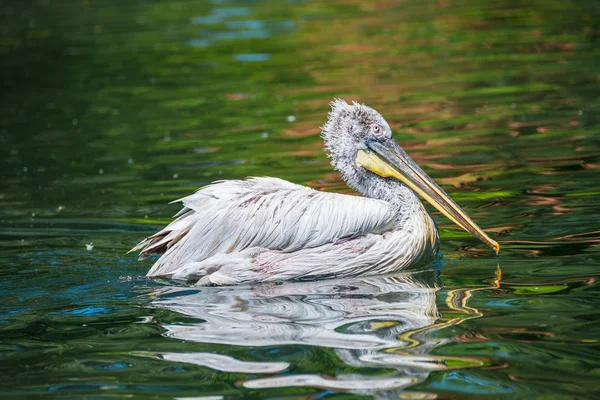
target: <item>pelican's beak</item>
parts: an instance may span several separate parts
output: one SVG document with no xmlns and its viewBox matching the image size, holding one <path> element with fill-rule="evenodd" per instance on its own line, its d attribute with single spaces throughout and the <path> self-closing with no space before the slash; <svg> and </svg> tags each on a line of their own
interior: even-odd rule
<svg viewBox="0 0 600 400">
<path fill-rule="evenodd" d="M 356 161 L 358 165 L 382 177 L 393 177 L 404 183 L 426 200 L 455 223 L 495 249 L 497 254 L 500 249 L 500 245 L 479 228 L 469 217 L 407 154 L 392 138 L 382 143 L 374 141 L 367 142 L 368 149 L 358 151 Z"/>
</svg>

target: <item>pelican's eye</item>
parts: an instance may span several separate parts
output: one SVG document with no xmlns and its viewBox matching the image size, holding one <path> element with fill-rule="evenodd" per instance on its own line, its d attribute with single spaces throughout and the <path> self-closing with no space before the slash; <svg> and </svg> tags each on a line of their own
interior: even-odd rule
<svg viewBox="0 0 600 400">
<path fill-rule="evenodd" d="M 378 136 L 380 136 L 384 134 L 384 132 L 381 126 L 377 124 L 373 124 L 372 127 L 373 132 Z"/>
</svg>

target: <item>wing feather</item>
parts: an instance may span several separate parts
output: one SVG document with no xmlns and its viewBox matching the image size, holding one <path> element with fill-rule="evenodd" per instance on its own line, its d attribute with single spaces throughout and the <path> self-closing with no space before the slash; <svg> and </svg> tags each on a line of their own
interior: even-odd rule
<svg viewBox="0 0 600 400">
<path fill-rule="evenodd" d="M 318 246 L 345 238 L 369 233 L 382 232 L 392 229 L 395 213 L 389 204 L 382 201 L 361 197 L 322 192 L 275 178 L 252 178 L 244 180 L 220 181 L 202 188 L 190 196 L 180 199 L 184 207 L 176 216 L 175 220 L 161 231 L 138 244 L 132 251 L 141 251 L 140 258 L 156 254 L 162 254 L 147 275 L 167 275 L 179 267 L 189 262 L 201 261 L 216 254 L 237 252 L 252 247 L 275 249 L 287 252 Z"/>
</svg>

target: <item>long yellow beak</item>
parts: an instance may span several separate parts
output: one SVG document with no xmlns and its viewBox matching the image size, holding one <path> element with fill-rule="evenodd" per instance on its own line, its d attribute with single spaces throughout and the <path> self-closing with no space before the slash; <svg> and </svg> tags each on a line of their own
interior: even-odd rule
<svg viewBox="0 0 600 400">
<path fill-rule="evenodd" d="M 356 160 L 356 164 L 382 177 L 393 177 L 404 183 L 460 227 L 469 232 L 492 247 L 498 253 L 500 249 L 500 245 L 479 228 L 471 219 L 407 154 L 392 138 L 383 143 L 372 141 L 367 142 L 368 149 L 359 151 Z"/>
</svg>

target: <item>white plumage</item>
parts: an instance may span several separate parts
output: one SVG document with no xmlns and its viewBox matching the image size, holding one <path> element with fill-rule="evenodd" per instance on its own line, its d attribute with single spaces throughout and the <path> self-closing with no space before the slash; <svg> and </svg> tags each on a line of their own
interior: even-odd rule
<svg viewBox="0 0 600 400">
<path fill-rule="evenodd" d="M 277 178 L 253 178 L 245 180 L 220 181 L 202 188 L 192 195 L 179 200 L 186 206 L 177 214 L 177 218 L 161 231 L 138 244 L 132 251 L 142 250 L 142 256 L 165 252 L 149 271 L 148 276 L 169 276 L 176 279 L 195 280 L 213 274 L 212 278 L 204 280 L 200 283 L 229 284 L 260 280 L 280 280 L 328 275 L 329 263 L 343 264 L 345 253 L 356 263 L 358 257 L 370 262 L 379 257 L 366 250 L 378 244 L 373 250 L 387 263 L 381 252 L 390 252 L 383 248 L 402 244 L 391 236 L 382 243 L 383 234 L 398 229 L 395 223 L 396 213 L 391 204 L 380 200 L 318 191 Z M 268 279 L 258 279 L 252 269 L 270 269 Z M 353 275 L 338 270 L 337 276 Z M 235 272 L 235 276 L 224 277 L 227 272 Z M 300 273 L 308 262 L 308 270 Z M 342 248 L 349 250 L 340 254 Z M 389 241 L 389 246 L 381 245 Z"/>
<path fill-rule="evenodd" d="M 372 275 L 395 272 L 431 259 L 437 251 L 438 235 L 433 221 L 413 191 L 417 191 L 458 224 L 490 244 L 497 246 L 466 215 L 410 158 L 393 139 L 389 125 L 375 110 L 360 104 L 349 105 L 341 100 L 335 100 L 322 133 L 333 165 L 348 185 L 367 197 L 321 192 L 276 178 L 258 178 L 215 182 L 180 200 L 184 206 L 173 222 L 156 234 L 142 241 L 131 251 L 141 251 L 141 259 L 157 254 L 161 255 L 147 274 L 195 282 L 199 285 L 226 285 L 242 283 Z"/>
</svg>

